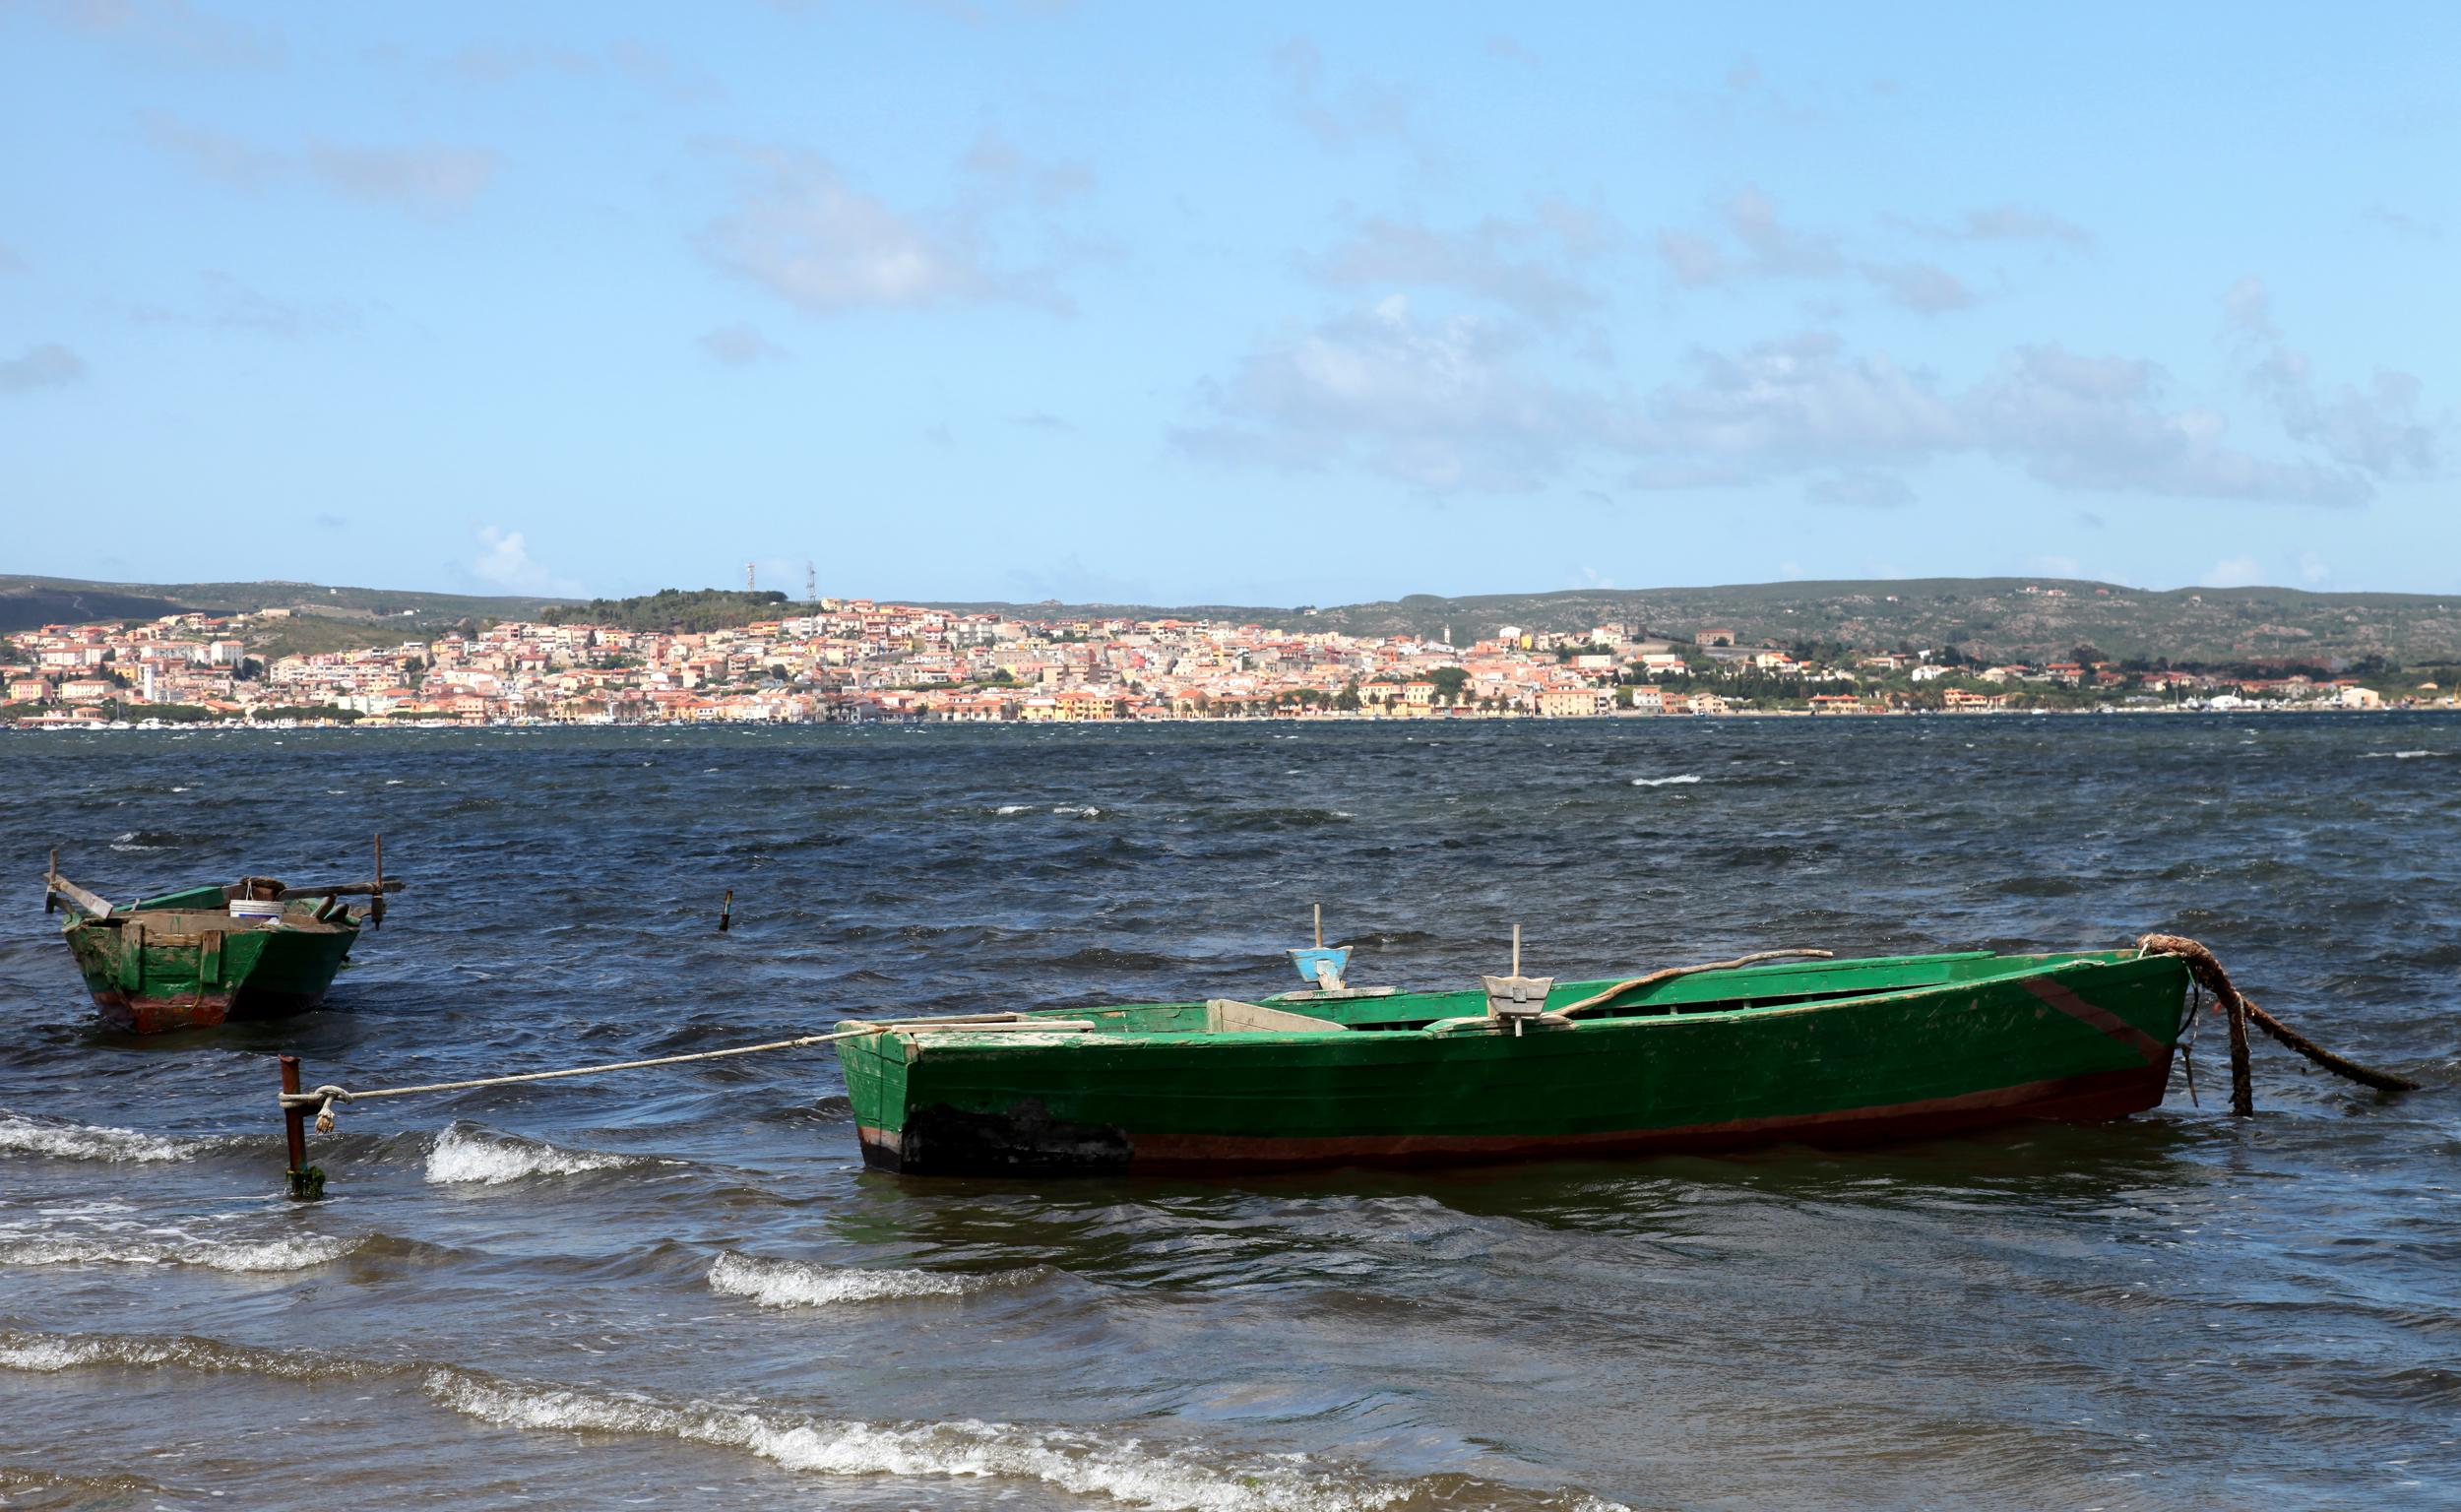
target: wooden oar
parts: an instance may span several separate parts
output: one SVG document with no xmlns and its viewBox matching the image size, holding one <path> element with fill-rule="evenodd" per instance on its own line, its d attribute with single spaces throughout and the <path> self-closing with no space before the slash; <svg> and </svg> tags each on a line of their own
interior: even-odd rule
<svg viewBox="0 0 2461 1512">
<path fill-rule="evenodd" d="M 1736 969 L 1763 962 L 1781 959 L 1833 959 L 1834 952 L 1815 949 L 1787 949 L 1750 954 L 1731 960 L 1685 967 L 1666 969 L 1619 982 L 1553 1013 L 1569 1017 L 1605 1006 L 1627 993 L 1649 985 L 1695 974 Z"/>
</svg>

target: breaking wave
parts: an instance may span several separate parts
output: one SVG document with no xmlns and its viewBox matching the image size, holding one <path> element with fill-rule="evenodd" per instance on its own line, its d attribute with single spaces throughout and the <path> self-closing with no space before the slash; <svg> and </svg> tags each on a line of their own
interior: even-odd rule
<svg viewBox="0 0 2461 1512">
<path fill-rule="evenodd" d="M 0 1238 L 0 1264 L 25 1265 L 129 1264 L 134 1265 L 179 1265 L 234 1273 L 266 1273 L 295 1271 L 329 1263 L 356 1250 L 365 1240 L 322 1235 L 298 1235 L 259 1241 L 193 1240 L 169 1243 L 128 1239 L 23 1236 Z"/>
<path fill-rule="evenodd" d="M 561 1148 L 541 1141 L 463 1127 L 457 1124 L 440 1133 L 426 1160 L 424 1178 L 429 1184 L 503 1184 L 536 1176 L 558 1176 L 620 1168 L 663 1166 L 676 1164 L 657 1158 Z"/>
<path fill-rule="evenodd" d="M 886 1424 L 776 1415 L 698 1404 L 678 1407 L 572 1390 L 516 1385 L 459 1369 L 429 1371 L 422 1386 L 434 1401 L 479 1421 L 502 1426 L 664 1437 L 688 1443 L 744 1450 L 789 1471 L 826 1475 L 917 1478 L 993 1478 L 1037 1481 L 1079 1496 L 1101 1496 L 1135 1507 L 1209 1512 L 1369 1512 L 1408 1499 L 1412 1488 L 1307 1470 L 1288 1459 L 1222 1461 L 1187 1450 L 1160 1450 L 1071 1429 L 1033 1429 L 981 1420 Z"/>
<path fill-rule="evenodd" d="M 91 1366 L 174 1366 L 207 1371 L 236 1371 L 296 1380 L 361 1379 L 385 1373 L 391 1366 L 342 1356 L 235 1346 L 198 1337 L 154 1338 L 122 1335 L 59 1335 L 0 1331 L 0 1367 L 46 1373 Z"/>
<path fill-rule="evenodd" d="M 2412 749 L 2387 752 L 2371 752 L 2362 753 L 2361 759 L 2385 759 L 2408 760 L 2432 758 L 2447 755 L 2452 753 L 2424 749 Z"/>
<path fill-rule="evenodd" d="M 1668 786 L 1690 785 L 1700 783 L 1703 779 L 1694 773 L 1655 778 L 1635 778 L 1630 780 L 1630 786 L 1645 788 L 1654 788 Z"/>
<path fill-rule="evenodd" d="M 1055 815 L 1069 817 L 1092 818 L 1100 817 L 1104 812 L 1102 808 L 1089 804 L 1083 805 L 1054 805 L 1049 812 Z"/>
<path fill-rule="evenodd" d="M 29 1118 L 11 1113 L 0 1113 L 0 1153 L 19 1153 L 72 1160 L 137 1163 L 162 1163 L 189 1160 L 200 1148 L 199 1144 L 113 1126 L 93 1126 Z"/>
<path fill-rule="evenodd" d="M 1029 1280 L 1034 1273 L 1026 1270 L 980 1275 L 903 1269 L 828 1268 L 795 1261 L 763 1260 L 729 1251 L 721 1254 L 711 1267 L 707 1282 L 714 1292 L 747 1297 L 767 1307 L 815 1307 L 841 1303 L 931 1296 L 963 1295 Z"/>
<path fill-rule="evenodd" d="M 47 1374 L 86 1366 L 162 1367 L 243 1372 L 300 1381 L 413 1379 L 431 1402 L 479 1422 L 511 1428 L 648 1437 L 746 1452 L 790 1472 L 827 1476 L 1031 1480 L 1069 1494 L 1165 1512 L 1376 1512 L 1401 1505 L 1494 1505 L 1513 1503 L 1559 1512 L 1625 1512 L 1616 1505 L 1573 1489 L 1535 1494 L 1451 1474 L 1415 1481 L 1378 1480 L 1356 1471 L 1314 1467 L 1304 1456 L 1244 1454 L 1198 1447 L 1159 1445 L 1068 1427 L 1037 1427 L 986 1420 L 874 1422 L 697 1402 L 676 1405 L 639 1396 L 512 1381 L 458 1366 L 382 1362 L 301 1351 L 263 1349 L 193 1337 L 85 1336 L 0 1331 L 0 1367 Z"/>
</svg>

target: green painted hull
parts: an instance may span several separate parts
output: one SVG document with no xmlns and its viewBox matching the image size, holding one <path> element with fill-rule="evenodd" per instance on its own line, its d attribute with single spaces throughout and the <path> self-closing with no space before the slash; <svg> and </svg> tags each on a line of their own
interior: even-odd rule
<svg viewBox="0 0 2461 1512">
<path fill-rule="evenodd" d="M 2159 1104 L 2187 1011 L 2188 975 L 2178 959 L 2120 952 L 2006 958 L 1986 953 L 1782 965 L 1681 976 L 1616 1001 L 1609 1015 L 1512 1032 L 1484 1021 L 1483 993 L 1428 993 L 1276 1006 L 1328 1021 L 1321 1031 L 1207 1033 L 1204 1003 L 1145 1004 L 1041 1015 L 1095 1024 L 1093 1033 L 889 1032 L 838 1043 L 867 1164 L 920 1174 L 1203 1170 L 1332 1164 L 1424 1164 L 1740 1147 L 1779 1142 L 1842 1145 L 1923 1137 L 2023 1119 L 2106 1119 Z M 1563 1008 L 1609 983 L 1558 984 L 1547 1005 Z"/>
<path fill-rule="evenodd" d="M 62 931 L 93 999 L 106 1020 L 121 1029 L 143 1034 L 212 1026 L 232 1020 L 277 1018 L 312 1010 L 322 1002 L 357 935 L 357 925 L 347 914 L 316 922 L 312 906 L 298 906 L 271 924 L 234 918 L 223 910 L 140 907 L 134 912 L 72 919 Z"/>
</svg>

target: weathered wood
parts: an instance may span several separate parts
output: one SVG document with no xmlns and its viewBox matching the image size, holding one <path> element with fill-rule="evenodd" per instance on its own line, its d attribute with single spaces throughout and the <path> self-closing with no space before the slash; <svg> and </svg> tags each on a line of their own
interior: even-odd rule
<svg viewBox="0 0 2461 1512">
<path fill-rule="evenodd" d="M 108 901 L 59 875 L 56 870 L 56 861 L 53 868 L 44 878 L 47 893 L 65 900 L 90 916 L 98 917 L 107 916 L 113 907 Z"/>
<path fill-rule="evenodd" d="M 1206 1002 L 1206 1032 L 1213 1033 L 1310 1033 L 1345 1030 L 1348 1025 L 1240 1000 L 1213 999 Z"/>
</svg>

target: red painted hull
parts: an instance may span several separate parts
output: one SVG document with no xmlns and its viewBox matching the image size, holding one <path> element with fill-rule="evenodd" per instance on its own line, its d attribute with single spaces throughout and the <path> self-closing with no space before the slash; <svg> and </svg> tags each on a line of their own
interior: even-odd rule
<svg viewBox="0 0 2461 1512">
<path fill-rule="evenodd" d="M 124 992 L 91 993 L 101 1018 L 115 1030 L 142 1035 L 218 1027 L 226 1022 L 284 1018 L 310 1011 L 321 1004 L 324 994 L 273 993 L 261 989 L 224 989 L 160 996 L 133 995 Z"/>
</svg>

